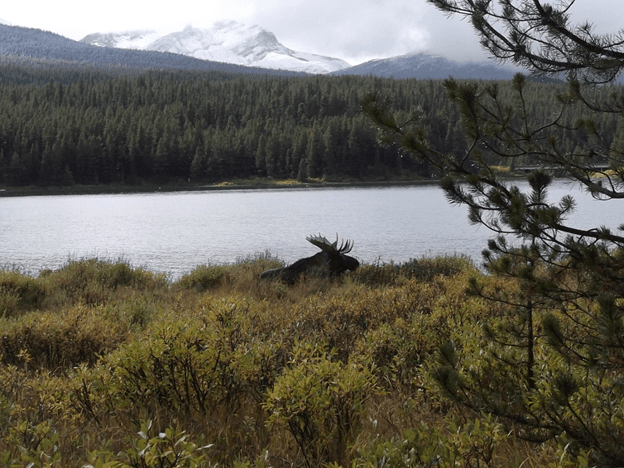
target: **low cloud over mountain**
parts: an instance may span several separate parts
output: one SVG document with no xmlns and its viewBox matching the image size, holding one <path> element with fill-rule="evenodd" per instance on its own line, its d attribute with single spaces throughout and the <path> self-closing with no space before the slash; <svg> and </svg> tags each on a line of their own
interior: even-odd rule
<svg viewBox="0 0 624 468">
<path fill-rule="evenodd" d="M 451 76 L 460 79 L 480 79 L 507 80 L 512 78 L 516 71 L 502 66 L 493 61 L 481 62 L 455 62 L 442 57 L 420 53 L 413 53 L 400 56 L 369 61 L 362 64 L 335 72 L 334 75 L 370 75 L 383 77 L 429 79 L 445 79 Z"/>
</svg>

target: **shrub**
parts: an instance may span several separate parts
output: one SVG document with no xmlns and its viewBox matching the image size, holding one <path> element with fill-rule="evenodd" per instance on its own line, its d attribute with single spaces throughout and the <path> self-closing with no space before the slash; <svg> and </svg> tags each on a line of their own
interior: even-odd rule
<svg viewBox="0 0 624 468">
<path fill-rule="evenodd" d="M 15 271 L 0 271 L 0 317 L 13 317 L 24 311 L 38 308 L 46 297 L 47 290 L 40 282 L 33 278 Z"/>
<path fill-rule="evenodd" d="M 210 266 L 202 265 L 194 269 L 191 273 L 183 275 L 177 282 L 177 285 L 184 289 L 194 289 L 200 292 L 214 289 L 230 279 L 230 277 L 227 266 L 216 265 Z"/>
<path fill-rule="evenodd" d="M 33 425 L 23 421 L 16 427 L 10 428 L 6 437 L 14 446 L 13 451 L 8 451 L 0 452 L 0 463 L 4 466 L 9 466 L 13 467 L 22 466 L 26 466 L 30 468 L 44 468 L 56 466 L 60 466 L 61 454 L 59 448 L 59 444 L 60 434 L 51 427 L 51 421 L 46 421 Z M 19 458 L 23 464 L 18 465 L 10 462 Z"/>
<path fill-rule="evenodd" d="M 50 312 L 39 312 L 27 315 L 16 321 L 0 323 L 0 361 L 7 364 L 24 366 L 29 369 L 43 368 L 53 371 L 63 371 L 83 363 L 94 364 L 100 355 L 115 348 L 127 338 L 128 329 L 124 324 L 109 321 L 104 318 L 100 308 L 90 308 L 79 305 L 66 310 Z M 19 358 L 25 353 L 32 358 L 26 360 Z"/>
<path fill-rule="evenodd" d="M 285 263 L 277 257 L 273 255 L 270 251 L 266 250 L 266 251 L 252 255 L 237 258 L 236 263 L 237 266 L 246 265 L 252 267 L 258 274 L 266 270 L 285 266 Z"/>
<path fill-rule="evenodd" d="M 155 429 L 152 421 L 142 421 L 140 430 L 136 434 L 136 436 L 128 439 L 130 447 L 120 452 L 116 455 L 107 450 L 101 450 L 93 451 L 89 456 L 90 467 L 111 467 L 128 468 L 132 467 L 153 468 L 169 467 L 174 468 L 197 468 L 206 466 L 206 450 L 210 448 L 210 445 L 201 446 L 189 439 L 189 436 L 179 429 L 167 428 L 160 432 Z"/>
<path fill-rule="evenodd" d="M 360 366 L 345 364 L 334 360 L 334 353 L 320 345 L 301 342 L 295 346 L 292 359 L 284 373 L 278 378 L 273 387 L 268 393 L 264 406 L 270 414 L 267 422 L 270 427 L 284 428 L 292 435 L 299 447 L 307 466 L 319 466 L 328 462 L 342 463 L 347 460 L 347 449 L 357 436 L 360 429 L 359 419 L 364 410 L 365 401 L 376 391 L 375 379 L 369 370 Z"/>
<path fill-rule="evenodd" d="M 166 288 L 168 283 L 165 275 L 155 273 L 139 268 L 134 269 L 126 262 L 116 262 L 100 260 L 96 258 L 71 261 L 63 267 L 53 272 L 47 272 L 41 277 L 49 289 L 56 294 L 48 300 L 50 306 L 67 303 L 101 304 L 109 300 L 115 290 L 121 287 L 128 287 L 140 290 L 150 290 Z"/>
<path fill-rule="evenodd" d="M 477 418 L 463 422 L 454 417 L 447 418 L 446 424 L 447 430 L 431 426 L 423 422 L 419 426 L 404 430 L 400 437 L 373 440 L 364 450 L 359 450 L 356 466 L 371 468 L 382 466 L 387 467 L 412 467 L 417 468 L 434 466 L 444 468 L 469 468 L 483 466 L 492 466 L 495 450 L 507 437 L 500 426 L 491 415 L 483 415 Z"/>
<path fill-rule="evenodd" d="M 363 264 L 352 275 L 353 281 L 371 287 L 380 287 L 396 285 L 400 282 L 400 270 L 395 264 L 384 264 L 386 265 L 376 264 L 369 265 Z"/>
<path fill-rule="evenodd" d="M 476 271 L 475 266 L 469 258 L 464 256 L 446 256 L 442 257 L 413 259 L 401 264 L 383 264 L 375 263 L 371 265 L 362 265 L 352 276 L 355 281 L 370 286 L 381 287 L 395 285 L 400 285 L 407 279 L 415 279 L 419 281 L 428 282 L 440 277 L 452 277 L 467 271 Z"/>
<path fill-rule="evenodd" d="M 149 335 L 122 346 L 102 359 L 97 373 L 103 376 L 112 404 L 128 411 L 135 416 L 145 411 L 153 415 L 162 410 L 173 415 L 183 414 L 192 417 L 196 415 L 207 416 L 229 411 L 239 406 L 251 395 L 263 393 L 265 385 L 270 385 L 276 372 L 271 366 L 276 361 L 272 355 L 275 351 L 270 340 L 257 340 L 249 331 L 250 321 L 244 310 L 239 310 L 237 304 L 221 304 L 220 309 L 213 310 L 191 322 L 184 320 L 164 320 L 154 325 Z"/>
<path fill-rule="evenodd" d="M 472 262 L 468 257 L 454 255 L 456 256 L 446 256 L 430 258 L 413 259 L 399 266 L 400 273 L 409 278 L 413 278 L 420 281 L 431 281 L 437 277 L 452 277 L 457 275 L 462 272 L 477 270 Z"/>
</svg>

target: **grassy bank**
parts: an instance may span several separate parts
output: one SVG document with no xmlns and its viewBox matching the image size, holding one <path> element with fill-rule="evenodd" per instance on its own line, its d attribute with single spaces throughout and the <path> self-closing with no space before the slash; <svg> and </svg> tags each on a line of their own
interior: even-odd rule
<svg viewBox="0 0 624 468">
<path fill-rule="evenodd" d="M 465 293 L 469 277 L 482 275 L 468 260 L 460 257 L 421 259 L 399 265 L 363 265 L 356 273 L 338 281 L 309 279 L 292 286 L 258 280 L 258 273 L 281 264 L 275 258 L 260 256 L 230 265 L 201 266 L 172 284 L 163 276 L 124 263 L 89 259 L 72 262 L 55 271 L 43 271 L 35 277 L 12 271 L 0 271 L 0 466 L 104 467 L 235 466 L 449 466 L 559 466 L 553 445 L 521 442 L 493 418 L 457 408 L 440 395 L 427 373 L 440 345 L 478 331 L 481 322 L 500 311 Z M 505 287 L 503 280 L 481 277 L 489 287 Z"/>
</svg>

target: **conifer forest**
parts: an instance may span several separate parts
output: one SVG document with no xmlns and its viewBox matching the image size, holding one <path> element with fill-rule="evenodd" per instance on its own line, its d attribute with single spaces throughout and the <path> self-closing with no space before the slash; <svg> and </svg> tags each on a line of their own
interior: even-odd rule
<svg viewBox="0 0 624 468">
<path fill-rule="evenodd" d="M 362 113 L 360 103 L 363 95 L 377 93 L 392 96 L 393 113 L 407 121 L 416 110 L 427 128 L 429 141 L 443 152 L 460 155 L 466 153 L 466 141 L 456 108 L 448 101 L 442 81 L 395 80 L 370 77 L 297 77 L 228 75 L 223 73 L 171 72 L 73 74 L 65 71 L 31 73 L 30 81 L 43 82 L 42 75 L 50 77 L 45 84 L 19 84 L 24 75 L 13 66 L 3 72 L 4 81 L 0 86 L 0 184 L 8 186 L 54 186 L 158 183 L 215 182 L 253 177 L 338 180 L 385 180 L 402 177 L 425 178 L 442 176 L 425 163 L 407 157 L 398 145 L 382 145 L 377 141 L 376 129 Z M 526 92 L 536 119 L 548 116 L 560 85 L 532 83 Z M 600 134 L 613 135 L 617 117 L 600 115 Z M 579 142 L 577 132 L 564 137 L 570 153 Z M 566 116 L 571 125 L 584 117 L 580 107 L 577 115 L 573 109 Z M 608 101 L 612 89 L 593 90 L 597 99 Z"/>
</svg>

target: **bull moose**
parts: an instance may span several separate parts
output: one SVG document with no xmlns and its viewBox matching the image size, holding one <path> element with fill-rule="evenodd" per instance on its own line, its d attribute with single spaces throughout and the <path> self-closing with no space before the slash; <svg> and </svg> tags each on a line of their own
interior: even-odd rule
<svg viewBox="0 0 624 468">
<path fill-rule="evenodd" d="M 283 268 L 267 270 L 260 275 L 260 278 L 270 280 L 279 279 L 289 284 L 294 284 L 301 275 L 321 277 L 333 277 L 341 275 L 348 270 L 353 271 L 357 269 L 359 265 L 359 261 L 353 257 L 346 255 L 353 249 L 353 242 L 348 240 L 342 243 L 338 247 L 338 238 L 332 243 L 319 234 L 314 236 L 309 236 L 305 239 L 322 250 L 313 256 L 300 259 L 291 265 Z"/>
</svg>

